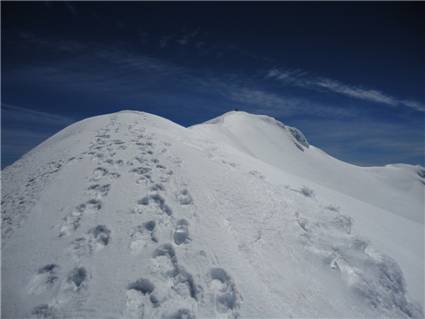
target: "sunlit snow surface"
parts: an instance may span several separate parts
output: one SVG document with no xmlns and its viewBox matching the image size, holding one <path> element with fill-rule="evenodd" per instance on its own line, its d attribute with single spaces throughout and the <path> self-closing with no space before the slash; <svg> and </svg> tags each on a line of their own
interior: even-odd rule
<svg viewBox="0 0 425 319">
<path fill-rule="evenodd" d="M 292 317 L 375 318 L 380 317 L 423 318 L 424 279 L 424 168 L 407 165 L 362 168 L 339 161 L 310 144 L 301 132 L 268 117 L 238 112 L 231 112 L 201 125 L 185 128 L 159 117 L 141 112 L 126 111 L 92 118 L 71 125 L 46 141 L 2 172 L 2 318 L 288 318 Z"/>
</svg>

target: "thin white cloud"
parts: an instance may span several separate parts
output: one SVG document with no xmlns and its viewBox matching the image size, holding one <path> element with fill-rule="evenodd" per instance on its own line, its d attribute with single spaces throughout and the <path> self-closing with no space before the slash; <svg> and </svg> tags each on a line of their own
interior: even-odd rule
<svg viewBox="0 0 425 319">
<path fill-rule="evenodd" d="M 54 47 L 55 50 L 72 53 L 75 53 L 82 50 L 87 47 L 81 43 L 75 41 L 67 40 L 56 40 L 52 42 L 49 40 L 41 38 L 32 33 L 28 32 L 19 32 L 19 37 L 24 40 L 33 45 L 50 48 Z"/>
<path fill-rule="evenodd" d="M 213 90 L 214 84 L 209 79 L 183 67 L 152 57 L 123 50 L 103 47 L 96 44 L 89 45 L 96 48 L 92 54 L 92 58 L 102 60 L 114 67 L 115 72 L 121 75 L 119 79 L 105 77 L 104 70 L 91 70 L 94 72 L 87 72 L 74 67 L 73 63 L 67 61 L 67 65 L 53 64 L 48 68 L 29 67 L 25 70 L 43 77 L 44 83 L 65 84 L 70 88 L 83 89 L 87 87 L 108 90 L 112 88 L 116 91 L 120 89 L 126 91 L 134 91 L 135 85 L 139 91 L 152 85 L 173 78 L 189 82 L 195 86 L 207 82 L 208 90 Z M 425 112 L 425 105 L 417 101 L 401 100 L 383 93 L 377 90 L 348 85 L 335 80 L 323 77 L 313 76 L 301 69 L 283 69 L 273 68 L 266 73 L 266 78 L 277 80 L 285 85 L 290 85 L 323 92 L 330 92 L 353 98 L 382 104 L 394 107 L 402 105 L 416 111 Z M 217 86 L 217 91 L 221 90 L 230 100 L 250 105 L 256 105 L 284 114 L 312 114 L 319 115 L 326 114 L 338 116 L 350 116 L 354 110 L 344 110 L 339 107 L 326 106 L 311 102 L 307 104 L 307 99 L 297 99 L 251 88 L 242 81 L 235 82 L 223 80 L 226 84 Z M 31 43 L 60 51 L 75 51 L 87 49 L 87 44 L 55 39 L 46 40 L 29 33 L 22 33 L 21 37 Z M 184 45 L 189 45 L 186 41 L 193 40 L 193 45 L 205 50 L 205 43 L 199 40 L 199 29 L 184 33 L 180 39 L 184 39 Z M 177 35 L 170 35 L 159 39 L 161 47 L 166 48 L 177 41 Z M 133 83 L 137 73 L 138 77 L 149 76 L 150 81 Z M 215 52 L 218 57 L 222 53 L 216 48 L 206 48 Z M 233 83 L 233 92 L 229 92 L 228 81 Z M 26 79 L 25 74 L 20 74 L 20 79 Z M 236 46 L 229 49 L 239 51 Z"/>
<path fill-rule="evenodd" d="M 121 50 L 113 49 L 104 49 L 99 48 L 95 55 L 100 58 L 104 59 L 111 63 L 115 64 L 124 68 L 128 68 L 134 71 L 146 71 L 167 73 L 168 72 L 174 72 L 178 67 L 171 64 L 167 64 L 161 60 L 144 55 L 140 54 L 133 54 L 129 52 Z"/>
<path fill-rule="evenodd" d="M 355 98 L 367 100 L 375 102 L 382 103 L 395 106 L 399 102 L 392 97 L 391 97 L 380 92 L 376 90 L 368 90 L 356 87 L 349 86 L 337 81 L 324 78 L 319 78 L 314 84 L 320 87 L 327 89 L 334 92 L 349 96 Z"/>
<path fill-rule="evenodd" d="M 336 80 L 323 77 L 310 76 L 307 72 L 300 70 L 280 70 L 275 68 L 268 71 L 266 75 L 266 78 L 274 79 L 286 85 L 291 85 L 308 89 L 317 90 L 321 91 L 322 90 L 335 93 L 349 97 L 377 103 L 385 104 L 389 106 L 404 106 L 421 112 L 425 112 L 425 105 L 416 101 L 412 101 L 402 100 L 374 89 L 368 89 L 358 86 L 349 85 Z"/>
<path fill-rule="evenodd" d="M 257 113 L 262 112 L 268 115 L 279 117 L 282 116 L 288 116 L 304 114 L 314 115 L 320 117 L 351 117 L 354 115 L 354 111 L 346 108 L 340 108 L 329 106 L 327 106 L 304 99 L 284 96 L 261 90 L 234 86 L 230 88 L 226 91 L 227 97 L 241 105 L 241 109 L 246 108 L 249 110 Z"/>
<path fill-rule="evenodd" d="M 180 38 L 176 40 L 177 43 L 183 46 L 189 44 L 190 41 L 192 40 L 199 34 L 200 30 L 199 28 L 196 30 L 184 33 Z"/>
<path fill-rule="evenodd" d="M 76 53 L 82 50 L 86 49 L 86 50 L 90 49 L 90 55 L 87 57 L 94 57 L 98 59 L 103 59 L 109 62 L 120 66 L 121 67 L 127 67 L 135 70 L 164 71 L 171 68 L 171 65 L 167 65 L 160 60 L 141 54 L 136 54 L 123 50 L 107 47 L 94 43 L 84 44 L 75 41 L 54 39 L 47 39 L 41 38 L 32 33 L 23 32 L 18 35 L 30 44 L 50 49 L 54 51 L 64 51 L 72 53 Z M 145 31 L 141 36 L 147 37 L 149 34 Z M 67 63 L 71 65 L 73 61 Z M 51 67 L 52 71 L 56 67 Z M 78 60 L 78 55 L 75 59 Z"/>
<path fill-rule="evenodd" d="M 420 111 L 424 112 L 425 110 L 425 105 L 416 101 L 404 100 L 400 102 L 407 106 L 417 110 Z"/>
<path fill-rule="evenodd" d="M 172 78 L 184 77 L 186 70 L 179 66 L 147 55 L 134 53 L 126 50 L 107 47 L 92 42 L 90 54 L 77 55 L 72 59 L 65 59 L 61 56 L 52 60 L 48 66 L 42 65 L 26 65 L 20 66 L 9 72 L 9 81 L 17 81 L 23 83 L 40 83 L 49 88 L 63 87 L 68 91 L 76 91 L 80 92 L 95 91 L 105 93 L 121 94 L 127 97 L 135 92 L 140 93 L 151 88 L 160 82 L 168 81 Z M 59 45 L 62 41 L 51 40 L 42 43 L 53 51 L 62 50 Z M 81 65 L 86 65 L 82 69 Z"/>
<path fill-rule="evenodd" d="M 277 95 L 259 90 L 255 90 L 246 88 L 239 89 L 235 89 L 228 93 L 231 100 L 245 104 L 261 106 L 263 108 L 280 109 L 284 112 L 292 112 L 294 108 L 292 104 L 287 102 L 289 100 L 284 99 Z"/>
<path fill-rule="evenodd" d="M 3 122 L 6 126 L 11 122 L 15 122 L 29 124 L 37 126 L 62 126 L 67 125 L 73 122 L 72 118 L 56 114 L 38 111 L 23 107 L 9 104 L 2 103 L 1 107 Z"/>
</svg>

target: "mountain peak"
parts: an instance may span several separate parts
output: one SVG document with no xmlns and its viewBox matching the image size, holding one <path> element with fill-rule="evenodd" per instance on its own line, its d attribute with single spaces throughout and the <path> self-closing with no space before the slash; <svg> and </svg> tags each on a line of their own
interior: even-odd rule
<svg viewBox="0 0 425 319">
<path fill-rule="evenodd" d="M 267 123 L 267 124 L 276 126 L 288 132 L 293 139 L 294 143 L 301 151 L 305 149 L 302 147 L 308 148 L 309 144 L 306 138 L 302 132 L 298 129 L 294 127 L 288 126 L 276 119 L 270 116 L 266 115 L 262 115 L 250 113 L 243 111 L 229 111 L 217 117 L 203 123 L 200 125 L 207 124 L 215 124 L 224 126 L 229 127 L 233 126 L 235 127 L 239 127 L 243 125 L 250 125 L 255 126 L 259 122 Z"/>
<path fill-rule="evenodd" d="M 240 112 L 227 113 L 212 122 L 185 128 L 161 117 L 142 112 L 125 111 L 90 118 L 73 124 L 44 142 L 2 172 L 2 270 L 3 274 L 2 315 L 6 318 L 222 318 L 341 317 L 382 317 L 421 318 L 421 306 L 410 300 L 423 300 L 423 216 L 421 209 L 423 185 L 399 167 L 366 169 L 341 162 L 311 147 L 300 132 L 270 117 Z"/>
</svg>

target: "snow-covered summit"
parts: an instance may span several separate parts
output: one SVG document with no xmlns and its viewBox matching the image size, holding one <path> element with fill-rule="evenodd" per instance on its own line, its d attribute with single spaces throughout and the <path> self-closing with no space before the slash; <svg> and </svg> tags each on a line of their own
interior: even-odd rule
<svg viewBox="0 0 425 319">
<path fill-rule="evenodd" d="M 424 263 L 423 188 L 418 167 L 398 165 L 372 168 L 362 168 L 339 161 L 308 143 L 302 133 L 269 117 L 239 112 L 231 112 L 206 123 L 186 128 L 160 117 L 142 112 L 124 111 L 95 117 L 75 123 L 48 139 L 2 172 L 2 318 L 197 318 L 382 317 L 423 318 Z"/>
<path fill-rule="evenodd" d="M 309 144 L 303 133 L 298 129 L 293 127 L 287 126 L 272 117 L 266 115 L 262 115 L 252 114 L 242 111 L 230 111 L 220 116 L 205 122 L 204 124 L 217 124 L 223 127 L 232 128 L 237 130 L 241 128 L 245 125 L 251 125 L 257 123 L 262 122 L 269 126 L 274 127 L 272 126 L 278 127 L 287 132 L 289 132 L 289 136 L 293 139 L 294 144 L 301 150 L 303 150 L 301 145 L 307 148 L 309 147 Z M 192 127 L 198 127 L 201 125 L 196 125 Z"/>
<path fill-rule="evenodd" d="M 302 177 L 343 193 L 423 224 L 424 220 L 424 213 L 423 184 L 417 172 L 419 168 L 411 165 L 400 166 L 396 165 L 381 167 L 360 167 L 338 160 L 316 147 L 309 144 L 303 134 L 298 129 L 287 126 L 271 117 L 233 111 L 205 123 L 190 128 L 200 136 L 204 136 L 217 142 L 228 145 L 246 154 L 259 159 L 289 173 Z M 407 201 L 412 209 L 406 210 L 405 205 Z M 411 172 L 416 172 L 412 176 Z"/>
</svg>

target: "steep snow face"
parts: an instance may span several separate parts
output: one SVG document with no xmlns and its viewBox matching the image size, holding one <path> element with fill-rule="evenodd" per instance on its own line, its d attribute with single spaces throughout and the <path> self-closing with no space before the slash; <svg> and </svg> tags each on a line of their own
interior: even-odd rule
<svg viewBox="0 0 425 319">
<path fill-rule="evenodd" d="M 385 208 L 386 202 L 376 204 L 346 191 L 342 193 L 317 178 L 324 175 L 298 174 L 307 164 L 301 162 L 305 156 L 311 164 L 315 158 L 321 170 L 327 159 L 346 166 L 309 145 L 302 133 L 273 119 L 240 113 L 228 114 L 209 123 L 187 129 L 162 118 L 141 112 L 126 111 L 92 118 L 73 124 L 46 141 L 2 172 L 2 280 L 2 318 L 200 318 L 379 317 L 421 318 L 423 294 L 423 225 L 410 210 L 416 205 L 406 201 L 406 214 Z M 379 182 L 400 197 L 419 201 L 411 186 L 417 175 L 409 165 L 371 169 L 355 168 Z M 288 159 L 277 160 L 278 154 L 300 161 L 286 167 L 281 163 L 289 163 Z M 358 188 L 375 186 L 362 183 Z"/>
</svg>

